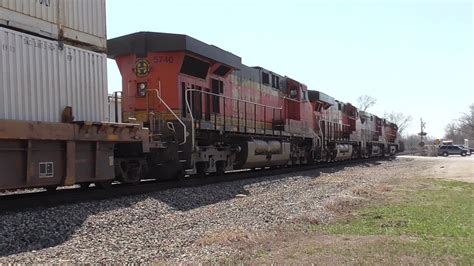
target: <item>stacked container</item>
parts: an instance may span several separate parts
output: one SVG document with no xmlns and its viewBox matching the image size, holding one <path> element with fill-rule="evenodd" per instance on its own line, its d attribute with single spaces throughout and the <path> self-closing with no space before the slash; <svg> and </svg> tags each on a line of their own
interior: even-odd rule
<svg viewBox="0 0 474 266">
<path fill-rule="evenodd" d="M 40 35 L 44 37 L 62 41 L 76 45 L 80 44 L 88 47 L 93 50 L 101 52 L 106 52 L 106 11 L 105 0 L 0 0 L 0 24 L 27 32 Z"/>
<path fill-rule="evenodd" d="M 61 122 L 62 111 L 67 107 L 72 107 L 74 120 L 79 121 L 108 121 L 107 74 L 105 0 L 0 0 L 0 119 L 57 122 Z"/>
</svg>

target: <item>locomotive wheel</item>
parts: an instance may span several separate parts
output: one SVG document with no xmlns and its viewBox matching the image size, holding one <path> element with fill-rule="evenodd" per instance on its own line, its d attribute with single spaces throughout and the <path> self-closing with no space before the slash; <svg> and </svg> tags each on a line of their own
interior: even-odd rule
<svg viewBox="0 0 474 266">
<path fill-rule="evenodd" d="M 134 185 L 139 184 L 141 180 L 140 173 L 140 169 L 138 168 L 133 167 L 127 171 L 127 175 L 128 179 L 127 179 L 126 183 Z"/>
<path fill-rule="evenodd" d="M 95 184 L 98 188 L 103 189 L 109 189 L 112 185 L 112 180 L 106 180 L 108 181 L 104 181 L 96 182 Z"/>
<path fill-rule="evenodd" d="M 57 190 L 58 186 L 56 186 L 52 185 L 54 186 L 49 186 L 45 187 L 46 191 L 50 193 L 53 192 L 55 192 Z"/>
<path fill-rule="evenodd" d="M 329 153 L 328 151 L 326 158 L 326 162 L 331 163 L 329 162 L 333 162 L 334 158 L 333 153 L 331 150 Z"/>
<path fill-rule="evenodd" d="M 91 184 L 91 182 L 83 182 L 85 183 L 80 183 L 79 185 L 81 190 L 85 190 L 89 188 Z"/>
<path fill-rule="evenodd" d="M 185 171 L 181 169 L 176 173 L 175 178 L 177 179 L 175 180 L 183 181 L 185 178 Z"/>
<path fill-rule="evenodd" d="M 355 149 L 353 150 L 352 159 L 356 159 L 360 158 L 360 154 L 358 149 Z"/>
<path fill-rule="evenodd" d="M 216 175 L 221 176 L 225 174 L 225 163 L 226 162 L 220 161 L 216 163 L 216 167 L 217 171 L 216 170 Z"/>
<path fill-rule="evenodd" d="M 206 164 L 202 162 L 198 162 L 200 163 L 196 163 L 196 176 L 200 178 L 202 178 L 206 176 L 205 170 L 206 168 Z"/>
<path fill-rule="evenodd" d="M 297 166 L 296 162 L 297 164 L 297 159 L 293 157 L 292 159 L 291 157 L 291 162 L 292 162 L 291 166 L 293 167 Z"/>
<path fill-rule="evenodd" d="M 118 174 L 117 178 L 121 183 L 133 184 L 137 184 L 140 183 L 142 174 L 143 174 L 142 164 L 139 163 L 141 162 L 136 161 L 132 161 L 130 162 L 122 162 L 117 170 L 119 171 L 119 176 Z"/>
</svg>

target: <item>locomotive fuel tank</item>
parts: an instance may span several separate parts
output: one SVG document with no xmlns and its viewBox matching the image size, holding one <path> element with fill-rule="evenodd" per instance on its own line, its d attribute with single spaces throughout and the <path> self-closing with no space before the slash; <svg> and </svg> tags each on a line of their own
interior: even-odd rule
<svg viewBox="0 0 474 266">
<path fill-rule="evenodd" d="M 244 169 L 249 168 L 254 168 L 270 166 L 283 165 L 287 165 L 290 159 L 291 147 L 290 143 L 273 140 L 268 141 L 264 140 L 257 139 L 244 142 L 241 146 L 242 149 L 239 154 L 240 162 L 239 166 Z"/>
<path fill-rule="evenodd" d="M 346 144 L 338 144 L 337 147 L 336 160 L 345 159 L 351 159 L 353 153 L 353 149 L 352 145 Z"/>
<path fill-rule="evenodd" d="M 259 155 L 276 154 L 281 154 L 282 152 L 282 143 L 279 141 L 268 141 L 268 142 L 264 140 L 254 140 L 253 142 L 255 146 L 255 154 Z"/>
</svg>

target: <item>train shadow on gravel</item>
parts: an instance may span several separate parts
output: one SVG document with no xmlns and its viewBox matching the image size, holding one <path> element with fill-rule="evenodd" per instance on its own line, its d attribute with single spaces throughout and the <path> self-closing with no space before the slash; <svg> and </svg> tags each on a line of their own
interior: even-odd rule
<svg viewBox="0 0 474 266">
<path fill-rule="evenodd" d="M 127 208 L 144 199 L 144 197 L 137 196 L 127 200 L 121 198 L 108 201 L 92 202 L 87 202 L 48 208 L 39 208 L 35 210 L 22 211 L 18 212 L 9 212 L 0 214 L 0 257 L 14 255 L 26 252 L 39 251 L 43 249 L 50 248 L 60 245 L 70 240 L 73 235 L 82 233 L 94 235 L 94 231 L 99 230 L 96 224 L 87 225 L 87 219 L 91 216 L 123 208 Z M 102 226 L 109 229 L 114 227 L 114 224 L 108 224 L 105 222 Z M 81 247 L 75 247 L 77 250 Z"/>
<path fill-rule="evenodd" d="M 118 224 L 108 222 L 100 225 L 99 229 L 97 224 L 86 224 L 89 217 L 133 206 L 138 203 L 150 199 L 159 201 L 178 211 L 184 212 L 240 197 L 251 196 L 247 188 L 255 185 L 262 186 L 276 185 L 280 182 L 293 178 L 307 178 L 314 179 L 319 178 L 322 173 L 326 174 L 336 173 L 356 164 L 349 164 L 342 166 L 334 166 L 294 173 L 289 173 L 267 176 L 255 177 L 247 179 L 201 186 L 195 186 L 158 191 L 145 194 L 98 201 L 85 202 L 48 208 L 41 208 L 25 211 L 0 213 L 0 256 L 7 256 L 50 248 L 63 244 L 72 238 L 73 234 L 89 234 L 94 236 L 94 230 L 113 230 Z M 359 166 L 368 167 L 382 164 L 375 160 L 374 162 L 359 164 Z M 267 175 L 263 171 L 260 175 Z"/>
</svg>

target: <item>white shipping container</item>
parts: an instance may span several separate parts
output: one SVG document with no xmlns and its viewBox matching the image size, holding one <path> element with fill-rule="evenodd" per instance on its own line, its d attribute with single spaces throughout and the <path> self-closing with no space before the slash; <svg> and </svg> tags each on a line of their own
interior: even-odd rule
<svg viewBox="0 0 474 266">
<path fill-rule="evenodd" d="M 94 121 L 99 122 L 108 120 L 107 107 L 107 72 L 106 55 L 89 51 L 72 46 L 65 45 L 63 49 L 59 48 L 57 42 L 11 30 L 0 28 L 0 119 L 55 122 L 61 122 L 62 113 L 65 107 L 71 106 L 76 121 Z"/>
<path fill-rule="evenodd" d="M 105 51 L 107 42 L 106 29 L 106 7 L 105 0 L 0 0 L 0 24 L 37 34 L 57 40 L 62 39 L 93 46 L 97 51 Z"/>
</svg>

